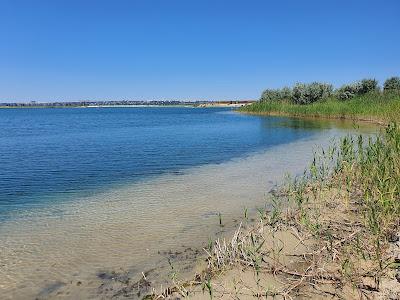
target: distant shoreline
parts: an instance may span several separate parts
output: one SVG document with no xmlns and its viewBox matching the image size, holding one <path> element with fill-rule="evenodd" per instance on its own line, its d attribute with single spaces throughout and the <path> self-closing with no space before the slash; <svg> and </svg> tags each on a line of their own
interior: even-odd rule
<svg viewBox="0 0 400 300">
<path fill-rule="evenodd" d="M 4 103 L 0 104 L 0 109 L 12 109 L 35 108 L 128 108 L 151 107 L 191 107 L 195 108 L 216 107 L 236 107 L 236 108 L 248 105 L 256 102 L 252 100 L 245 100 L 243 101 L 232 101 L 200 102 L 202 101 L 194 102 L 188 102 L 166 101 L 167 102 L 159 101 L 161 102 L 156 101 L 152 103 L 135 103 L 137 102 L 129 103 L 104 104 L 102 103 L 98 104 L 95 102 L 83 103 L 67 102 L 63 103 L 59 102 L 49 103 Z"/>
</svg>

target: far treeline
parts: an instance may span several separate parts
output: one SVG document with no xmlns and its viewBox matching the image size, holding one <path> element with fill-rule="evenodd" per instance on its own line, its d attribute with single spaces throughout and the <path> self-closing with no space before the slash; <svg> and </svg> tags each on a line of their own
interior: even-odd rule
<svg viewBox="0 0 400 300">
<path fill-rule="evenodd" d="M 242 110 L 252 113 L 264 113 L 274 115 L 285 115 L 342 118 L 357 118 L 362 119 L 366 118 L 385 121 L 400 118 L 400 77 L 393 77 L 388 78 L 381 87 L 376 79 L 364 79 L 350 84 L 346 84 L 336 89 L 335 90 L 332 84 L 318 82 L 308 83 L 298 83 L 291 87 L 286 87 L 279 89 L 267 89 L 263 92 L 259 101 L 251 105 L 242 108 Z"/>
</svg>

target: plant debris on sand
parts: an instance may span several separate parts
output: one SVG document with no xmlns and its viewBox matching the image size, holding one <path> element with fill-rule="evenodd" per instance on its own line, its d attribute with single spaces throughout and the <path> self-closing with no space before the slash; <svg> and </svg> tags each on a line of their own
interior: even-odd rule
<svg viewBox="0 0 400 300">
<path fill-rule="evenodd" d="M 394 123 L 376 137 L 350 136 L 344 138 L 329 148 L 316 153 L 309 169 L 305 171 L 303 176 L 290 180 L 279 192 L 271 196 L 271 209 L 259 212 L 259 220 L 250 226 L 245 219 L 230 240 L 217 240 L 206 249 L 208 267 L 192 281 L 174 281 L 175 285 L 167 289 L 145 296 L 150 299 L 179 298 L 188 296 L 192 299 L 217 298 L 229 299 L 266 298 L 270 296 L 279 299 L 320 298 L 339 299 L 400 299 L 400 251 L 399 232 L 400 210 L 400 130 Z"/>
</svg>

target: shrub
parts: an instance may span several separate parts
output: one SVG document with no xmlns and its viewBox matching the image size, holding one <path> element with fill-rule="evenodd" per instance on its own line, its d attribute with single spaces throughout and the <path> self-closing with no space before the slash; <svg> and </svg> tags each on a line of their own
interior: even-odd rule
<svg viewBox="0 0 400 300">
<path fill-rule="evenodd" d="M 280 95 L 282 100 L 287 100 L 291 99 L 292 95 L 292 89 L 288 87 L 285 87 L 280 90 Z"/>
<path fill-rule="evenodd" d="M 384 92 L 391 92 L 395 91 L 396 92 L 400 92 L 400 77 L 390 77 L 392 78 L 388 78 L 384 83 Z"/>
<path fill-rule="evenodd" d="M 266 89 L 262 94 L 260 100 L 261 101 L 274 101 L 278 100 L 278 90 L 274 89 Z"/>
<path fill-rule="evenodd" d="M 287 100 L 291 98 L 292 92 L 290 88 L 286 87 L 282 88 L 284 89 L 268 89 L 263 92 L 261 97 L 260 100 L 261 101 L 268 101 L 266 102 L 274 101 L 278 101 Z"/>
<path fill-rule="evenodd" d="M 359 94 L 364 94 L 369 92 L 378 91 L 379 89 L 378 85 L 378 81 L 374 79 L 362 79 L 360 83 L 360 87 Z"/>
<path fill-rule="evenodd" d="M 292 94 L 292 99 L 294 103 L 299 104 L 309 104 L 328 97 L 332 94 L 332 89 L 333 91 L 332 85 L 323 83 L 314 82 L 310 84 L 298 83 L 294 86 Z"/>
<path fill-rule="evenodd" d="M 343 100 L 347 100 L 352 98 L 359 94 L 361 89 L 361 85 L 359 82 L 355 82 L 357 83 L 343 85 L 343 86 L 336 90 L 335 95 L 338 99 Z"/>
<path fill-rule="evenodd" d="M 350 84 L 343 85 L 343 86 L 336 90 L 335 95 L 338 99 L 343 100 L 347 100 L 352 98 L 358 95 L 362 95 L 371 92 L 379 90 L 378 83 L 378 81 L 374 79 L 363 79 L 363 80 Z"/>
</svg>

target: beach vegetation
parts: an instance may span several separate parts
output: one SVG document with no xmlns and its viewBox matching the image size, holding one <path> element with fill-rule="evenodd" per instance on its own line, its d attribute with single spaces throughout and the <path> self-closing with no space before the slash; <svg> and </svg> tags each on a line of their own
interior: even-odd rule
<svg viewBox="0 0 400 300">
<path fill-rule="evenodd" d="M 207 291 L 210 298 L 220 298 L 228 293 L 236 299 L 247 298 L 263 298 L 279 296 L 284 299 L 306 298 L 361 299 L 390 299 L 400 291 L 398 284 L 400 273 L 398 269 L 400 254 L 395 245 L 399 242 L 400 206 L 400 129 L 395 123 L 391 123 L 376 136 L 348 135 L 334 142 L 327 148 L 315 151 L 313 160 L 303 174 L 292 178 L 267 200 L 269 204 L 249 228 L 240 224 L 231 239 L 219 238 L 206 250 L 208 266 L 201 274 L 197 274 L 195 280 L 182 283 L 188 296 L 196 294 L 196 287 L 201 286 L 203 293 Z M 239 279 L 233 281 L 233 286 L 227 286 L 224 279 L 225 274 L 236 274 Z M 171 295 L 171 289 L 159 294 L 153 294 L 155 300 Z M 251 276 L 244 276 L 250 272 Z"/>
<path fill-rule="evenodd" d="M 285 87 L 281 89 L 267 89 L 263 92 L 261 96 L 260 101 L 272 102 L 277 101 L 282 101 L 286 100 L 288 101 L 291 99 L 292 95 L 292 89 L 288 87 Z"/>
<path fill-rule="evenodd" d="M 362 95 L 373 92 L 378 92 L 379 90 L 378 81 L 374 79 L 363 79 L 363 80 L 349 84 L 345 84 L 335 91 L 335 95 L 338 99 L 342 100 L 346 100 Z"/>
<path fill-rule="evenodd" d="M 283 92 L 279 89 L 273 90 L 273 93 L 269 91 L 256 102 L 250 105 L 239 108 L 242 112 L 255 114 L 282 115 L 300 117 L 320 117 L 342 119 L 347 119 L 369 121 L 380 123 L 387 124 L 391 121 L 398 121 L 400 114 L 400 77 L 393 77 L 386 80 L 382 89 L 379 85 L 377 80 L 373 79 L 365 79 L 333 89 L 331 84 L 315 83 L 308 84 L 298 83 L 292 88 L 284 88 L 291 92 L 284 92 L 291 97 L 282 97 Z"/>
<path fill-rule="evenodd" d="M 293 87 L 292 98 L 292 102 L 296 104 L 310 104 L 320 100 L 325 99 L 331 96 L 333 90 L 333 86 L 325 83 L 314 82 L 309 84 L 302 83 L 298 83 Z"/>
<path fill-rule="evenodd" d="M 392 78 L 388 78 L 384 83 L 384 88 L 383 86 L 384 92 L 395 92 L 399 93 L 400 91 L 400 77 L 390 77 Z"/>
</svg>

